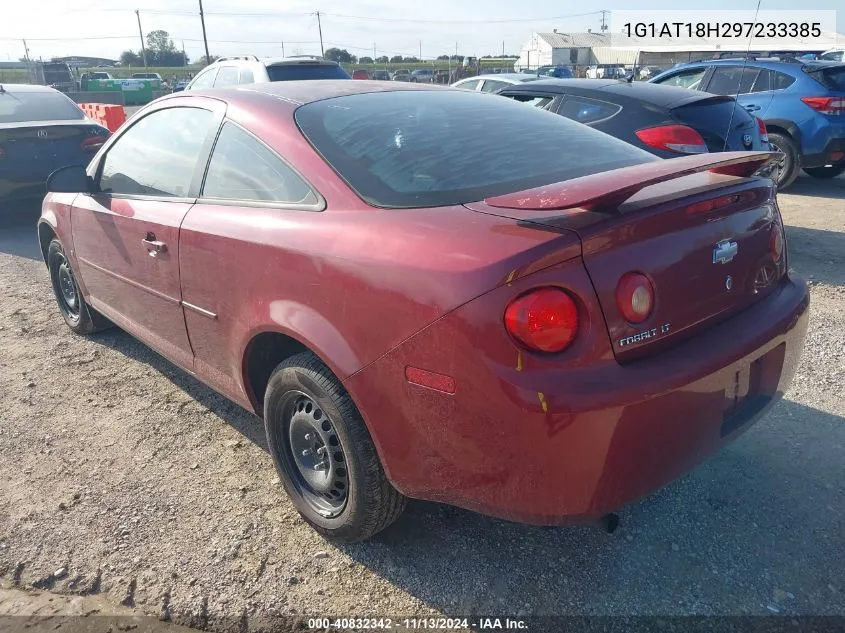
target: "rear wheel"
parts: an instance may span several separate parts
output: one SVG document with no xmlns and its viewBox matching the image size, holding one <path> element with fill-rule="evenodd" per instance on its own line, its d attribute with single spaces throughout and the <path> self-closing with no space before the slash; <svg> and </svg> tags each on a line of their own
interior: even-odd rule
<svg viewBox="0 0 845 633">
<path fill-rule="evenodd" d="M 341 542 L 353 542 L 365 540 L 390 525 L 402 513 L 406 500 L 388 481 L 364 421 L 340 382 L 316 356 L 308 351 L 291 357 L 276 368 L 270 378 L 265 397 L 264 414 L 268 444 L 278 472 L 288 494 L 304 519 L 327 538 Z"/>
<path fill-rule="evenodd" d="M 833 178 L 845 173 L 845 162 L 839 164 L 827 166 L 811 168 L 804 168 L 805 173 L 812 177 L 817 178 L 826 179 Z"/>
<path fill-rule="evenodd" d="M 61 243 L 58 239 L 53 239 L 50 244 L 48 250 L 47 262 L 54 294 L 60 311 L 66 323 L 71 330 L 79 334 L 90 334 L 111 327 L 111 323 L 87 304 L 79 289 L 72 270 Z"/>
<path fill-rule="evenodd" d="M 775 165 L 772 173 L 772 177 L 775 181 L 778 189 L 784 189 L 793 183 L 800 171 L 800 158 L 797 146 L 790 136 L 777 132 L 769 132 L 768 137 L 772 151 L 780 152 L 781 156 Z"/>
</svg>

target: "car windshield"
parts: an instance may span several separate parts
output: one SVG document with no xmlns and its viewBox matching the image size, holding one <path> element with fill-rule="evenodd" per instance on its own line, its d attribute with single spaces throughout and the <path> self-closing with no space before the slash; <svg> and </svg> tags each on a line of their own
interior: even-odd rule
<svg viewBox="0 0 845 633">
<path fill-rule="evenodd" d="M 7 91 L 0 94 L 0 123 L 11 123 L 31 121 L 66 120 L 84 120 L 84 114 L 73 102 L 58 92 L 14 92 Z"/>
<path fill-rule="evenodd" d="M 423 92 L 397 91 L 351 95 L 311 103 L 298 108 L 294 117 L 303 133 L 322 156 L 361 197 L 374 206 L 389 208 L 428 207 L 461 204 L 626 166 L 659 160 L 654 156 L 603 133 L 554 114 L 499 97 L 455 90 Z"/>
<path fill-rule="evenodd" d="M 312 80 L 321 79 L 350 79 L 349 75 L 338 65 L 334 64 L 284 64 L 268 66 L 267 71 L 270 81 Z"/>
</svg>

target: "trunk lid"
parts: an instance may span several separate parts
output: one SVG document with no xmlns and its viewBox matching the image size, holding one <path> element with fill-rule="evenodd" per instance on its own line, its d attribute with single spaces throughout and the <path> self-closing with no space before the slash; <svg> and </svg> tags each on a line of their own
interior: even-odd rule
<svg viewBox="0 0 845 633">
<path fill-rule="evenodd" d="M 90 122 L 39 121 L 33 122 L 0 124 L 0 147 L 2 154 L 0 169 L 5 172 L 18 166 L 22 170 L 38 170 L 37 177 L 44 177 L 59 167 L 71 164 L 86 164 L 99 148 L 96 140 L 101 139 L 104 143 L 108 135 L 107 130 Z"/>
<path fill-rule="evenodd" d="M 594 286 L 617 360 L 622 363 L 648 356 L 760 300 L 773 288 L 786 271 L 785 254 L 776 262 L 770 251 L 774 232 L 782 232 L 772 181 L 696 170 L 693 174 L 678 168 L 679 178 L 668 178 L 669 163 L 697 161 L 699 166 L 708 165 L 706 155 L 666 161 L 652 167 L 666 172 L 649 179 L 638 173 L 643 166 L 622 169 L 545 187 L 543 195 L 533 196 L 525 192 L 467 205 L 475 210 L 576 232 L 582 241 L 582 259 Z M 617 305 L 617 283 L 629 271 L 647 276 L 654 288 L 654 306 L 648 318 L 640 324 L 628 323 Z M 600 197 L 586 193 L 589 179 L 612 183 Z M 753 171 L 761 163 L 748 159 L 733 166 Z M 550 200 L 557 199 L 557 208 L 532 208 L 555 204 Z"/>
<path fill-rule="evenodd" d="M 708 98 L 687 102 L 670 109 L 671 116 L 679 123 L 693 128 L 700 133 L 710 152 L 758 150 L 763 149 L 756 121 L 732 96 L 713 96 Z"/>
</svg>

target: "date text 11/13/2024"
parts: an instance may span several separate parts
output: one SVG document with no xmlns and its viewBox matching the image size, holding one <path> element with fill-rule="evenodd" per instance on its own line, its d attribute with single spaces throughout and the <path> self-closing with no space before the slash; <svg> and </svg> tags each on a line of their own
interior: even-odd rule
<svg viewBox="0 0 845 633">
<path fill-rule="evenodd" d="M 454 618 L 438 617 L 420 618 L 312 618 L 308 620 L 308 629 L 313 630 L 406 630 L 466 630 L 470 629 L 487 630 L 528 630 L 528 625 L 524 620 L 513 618 L 488 617 L 484 618 Z"/>
</svg>

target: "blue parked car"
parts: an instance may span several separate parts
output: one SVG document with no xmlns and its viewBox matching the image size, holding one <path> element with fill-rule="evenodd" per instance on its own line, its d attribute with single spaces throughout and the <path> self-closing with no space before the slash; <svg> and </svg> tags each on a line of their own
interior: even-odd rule
<svg viewBox="0 0 845 633">
<path fill-rule="evenodd" d="M 537 71 L 537 76 L 563 79 L 568 78 L 573 78 L 573 74 L 570 68 L 560 65 L 555 66 L 541 66 Z"/>
<path fill-rule="evenodd" d="M 845 63 L 791 59 L 747 59 L 710 60 L 682 64 L 651 79 L 651 83 L 684 87 L 721 95 L 737 96 L 737 101 L 751 113 L 764 121 L 771 146 L 783 154 L 776 170 L 778 188 L 785 188 L 794 181 L 802 168 L 808 175 L 819 178 L 832 178 L 845 172 Z"/>
</svg>

